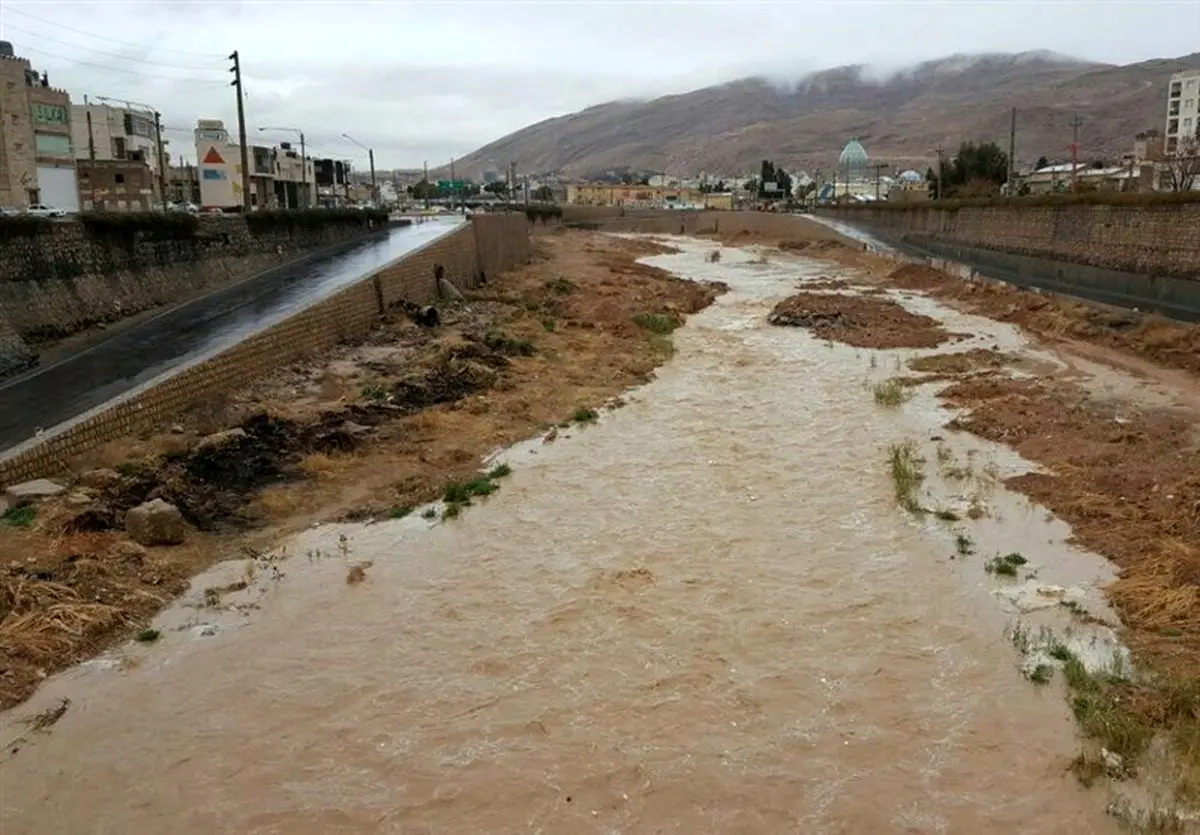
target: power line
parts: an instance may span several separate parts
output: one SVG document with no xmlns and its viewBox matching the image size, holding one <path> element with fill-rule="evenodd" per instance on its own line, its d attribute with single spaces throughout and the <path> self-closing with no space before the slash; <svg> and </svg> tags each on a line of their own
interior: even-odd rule
<svg viewBox="0 0 1200 835">
<path fill-rule="evenodd" d="M 91 38 L 112 43 L 121 46 L 144 49 L 145 45 L 128 42 L 106 37 L 58 23 L 29 13 L 22 9 L 6 4 L 4 11 L 9 14 L 14 13 L 33 20 Z M 224 55 L 166 48 L 154 46 L 152 51 L 166 52 L 197 57 L 217 59 L 224 59 Z"/>
<path fill-rule="evenodd" d="M 209 71 L 216 71 L 223 68 L 210 66 L 174 64 L 129 56 L 118 53 L 93 48 L 55 39 L 37 32 L 8 24 L 6 24 L 5 28 L 36 37 L 49 42 L 75 49 L 81 49 L 93 52 L 106 56 L 137 63 L 181 69 Z"/>
<path fill-rule="evenodd" d="M 161 81 L 191 83 L 205 86 L 218 87 L 228 86 L 227 82 L 222 82 L 211 79 L 204 79 L 164 76 L 160 74 L 144 72 L 79 60 L 74 58 L 34 47 L 30 47 L 22 44 L 21 49 L 70 62 L 75 65 L 86 66 L 108 71 L 142 77 Z"/>
</svg>

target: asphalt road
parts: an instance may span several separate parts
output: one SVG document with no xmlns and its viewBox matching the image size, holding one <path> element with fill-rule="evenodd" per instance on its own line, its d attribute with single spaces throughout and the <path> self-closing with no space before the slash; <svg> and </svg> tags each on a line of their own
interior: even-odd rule
<svg viewBox="0 0 1200 835">
<path fill-rule="evenodd" d="M 0 385 L 0 450 L 6 450 L 31 439 L 39 428 L 48 430 L 189 361 L 210 356 L 278 322 L 403 255 L 455 229 L 462 221 L 447 219 L 396 228 L 337 252 L 268 272 L 171 309 L 45 368 L 37 367 Z"/>
</svg>

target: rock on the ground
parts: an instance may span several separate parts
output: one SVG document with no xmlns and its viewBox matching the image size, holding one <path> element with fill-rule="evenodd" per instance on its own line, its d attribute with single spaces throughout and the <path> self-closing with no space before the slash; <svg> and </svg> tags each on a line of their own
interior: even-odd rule
<svg viewBox="0 0 1200 835">
<path fill-rule="evenodd" d="M 146 548 L 131 540 L 120 540 L 112 545 L 108 550 L 106 556 L 113 559 L 124 560 L 130 560 L 140 562 L 147 556 L 147 552 Z"/>
<path fill-rule="evenodd" d="M 84 490 L 76 490 L 67 494 L 66 500 L 68 504 L 79 506 L 84 506 L 92 503 L 93 498 L 89 493 Z"/>
<path fill-rule="evenodd" d="M 206 436 L 197 443 L 195 449 L 197 452 L 202 450 L 211 448 L 222 447 L 228 444 L 246 437 L 246 431 L 239 427 L 229 429 Z"/>
<path fill-rule="evenodd" d="M 5 491 L 5 498 L 13 505 L 17 506 L 37 501 L 41 499 L 57 496 L 65 490 L 64 486 L 54 481 L 47 479 L 36 479 L 30 481 L 9 486 Z"/>
<path fill-rule="evenodd" d="M 86 487 L 100 490 L 104 490 L 119 484 L 121 480 L 121 475 L 114 470 L 106 468 L 100 468 L 87 471 L 81 474 L 79 478 L 79 483 Z"/>
<path fill-rule="evenodd" d="M 184 540 L 185 532 L 184 522 L 180 511 L 173 505 L 161 499 L 155 499 L 137 506 L 127 512 L 125 519 L 126 532 L 136 543 L 146 546 L 179 544 Z"/>
<path fill-rule="evenodd" d="M 448 279 L 443 277 L 437 279 L 437 288 L 439 297 L 461 302 L 465 298 L 461 290 Z"/>
</svg>

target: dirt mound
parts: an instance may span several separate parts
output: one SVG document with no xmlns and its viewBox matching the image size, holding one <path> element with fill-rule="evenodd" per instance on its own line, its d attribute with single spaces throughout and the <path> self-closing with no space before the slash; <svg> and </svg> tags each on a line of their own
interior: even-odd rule
<svg viewBox="0 0 1200 835">
<path fill-rule="evenodd" d="M 909 361 L 908 365 L 912 370 L 940 375 L 949 375 L 966 374 L 985 369 L 997 369 L 1012 361 L 1013 357 L 1000 352 L 986 349 L 977 348 L 963 352 L 938 354 L 915 358 Z"/>
<path fill-rule="evenodd" d="M 849 249 L 843 242 L 835 240 L 795 240 L 789 239 L 778 242 L 777 248 L 786 252 L 800 252 L 805 251 L 819 254 L 833 251 Z"/>
<path fill-rule="evenodd" d="M 941 286 L 948 281 L 953 280 L 948 275 L 925 265 L 913 264 L 906 264 L 889 273 L 888 278 L 901 287 L 912 289 L 930 289 Z"/>
<path fill-rule="evenodd" d="M 876 297 L 798 293 L 778 303 L 767 320 L 773 325 L 809 328 L 820 338 L 838 341 L 857 347 L 874 348 L 929 348 L 941 345 L 955 337 L 932 318 L 910 312 L 894 302 Z"/>
</svg>

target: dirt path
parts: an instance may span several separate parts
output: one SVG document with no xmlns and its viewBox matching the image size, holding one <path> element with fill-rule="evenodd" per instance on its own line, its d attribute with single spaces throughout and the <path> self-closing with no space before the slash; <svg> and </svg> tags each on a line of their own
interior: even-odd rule
<svg viewBox="0 0 1200 835">
<path fill-rule="evenodd" d="M 0 525 L 0 708 L 22 701 L 45 676 L 138 632 L 156 612 L 185 590 L 192 576 L 215 561 L 259 552 L 285 535 L 330 518 L 394 518 L 474 473 L 483 454 L 543 429 L 589 419 L 595 408 L 648 377 L 671 352 L 670 333 L 687 315 L 708 305 L 718 291 L 635 263 L 635 257 L 662 250 L 652 244 L 572 231 L 540 237 L 536 263 L 497 278 L 462 303 L 441 306 L 442 326 L 431 329 L 412 323 L 402 310 L 362 346 L 346 347 L 319 362 L 289 367 L 151 437 L 123 439 L 74 464 L 77 474 L 103 467 L 58 499 L 9 512 Z M 129 508 L 158 496 L 178 505 L 192 530 L 183 546 L 144 548 L 127 539 L 121 523 Z"/>
</svg>

